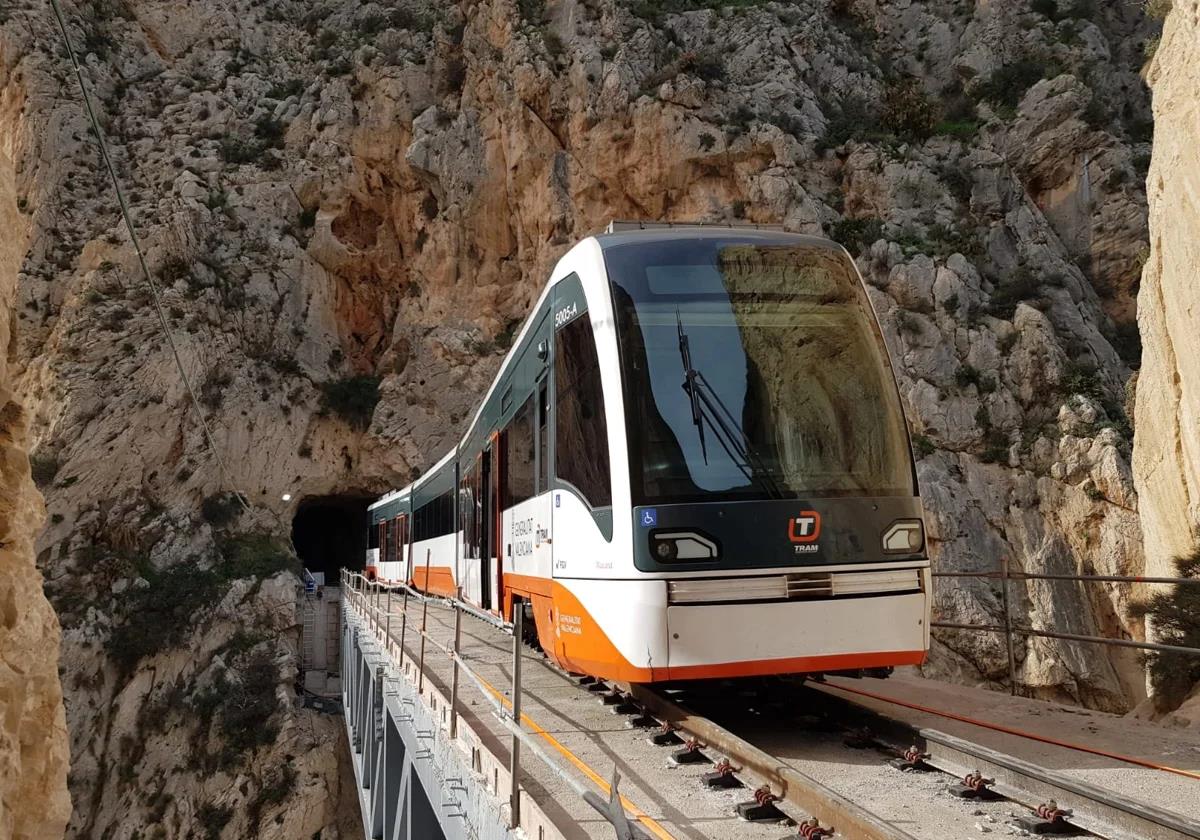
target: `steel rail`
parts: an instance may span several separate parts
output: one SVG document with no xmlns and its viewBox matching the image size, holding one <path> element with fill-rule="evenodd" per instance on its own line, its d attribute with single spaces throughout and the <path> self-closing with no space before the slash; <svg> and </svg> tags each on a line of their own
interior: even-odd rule
<svg viewBox="0 0 1200 840">
<path fill-rule="evenodd" d="M 809 683 L 806 687 L 833 701 L 850 706 L 879 722 L 874 731 L 888 730 L 907 744 L 874 736 L 880 744 L 902 754 L 904 747 L 915 744 L 930 756 L 923 761 L 939 770 L 960 779 L 969 772 L 978 771 L 996 782 L 990 787 L 1001 795 L 1034 811 L 1041 804 L 1054 800 L 1062 807 L 1073 810 L 1068 822 L 1108 840 L 1200 840 L 1200 823 L 1189 817 L 1129 799 L 1116 792 L 931 728 L 920 728 L 888 715 L 874 706 L 836 692 L 839 686 Z"/>
<path fill-rule="evenodd" d="M 838 835 L 853 840 L 917 840 L 912 835 L 838 793 L 814 778 L 778 758 L 772 756 L 710 720 L 693 714 L 666 697 L 659 691 L 645 685 L 627 684 L 623 688 L 654 716 L 673 724 L 699 741 L 718 750 L 781 790 L 781 798 L 819 820 L 822 824 L 836 827 Z"/>
<path fill-rule="evenodd" d="M 1009 799 L 1033 809 L 1052 799 L 1072 812 L 1068 822 L 1109 840 L 1179 840 L 1200 838 L 1200 822 L 1150 805 L 1136 802 L 1108 789 L 1104 789 L 1026 761 L 933 729 L 919 729 L 917 733 L 930 757 L 925 762 L 959 778 L 975 769 L 995 781 L 992 788 Z"/>
</svg>

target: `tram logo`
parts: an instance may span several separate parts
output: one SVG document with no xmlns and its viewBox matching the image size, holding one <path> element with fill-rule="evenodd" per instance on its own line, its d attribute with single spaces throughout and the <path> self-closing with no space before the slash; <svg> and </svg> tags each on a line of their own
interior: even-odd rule
<svg viewBox="0 0 1200 840">
<path fill-rule="evenodd" d="M 808 552 L 817 550 L 816 543 L 820 536 L 821 524 L 820 512 L 807 510 L 790 518 L 788 532 L 789 540 L 796 545 L 797 552 Z"/>
</svg>

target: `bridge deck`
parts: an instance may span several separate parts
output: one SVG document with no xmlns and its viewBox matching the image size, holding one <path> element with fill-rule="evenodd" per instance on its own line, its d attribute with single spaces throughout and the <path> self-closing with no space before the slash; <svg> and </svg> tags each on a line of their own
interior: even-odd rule
<svg viewBox="0 0 1200 840">
<path fill-rule="evenodd" d="M 625 716 L 618 715 L 535 652 L 525 648 L 522 669 L 522 713 L 545 732 L 539 743 L 558 761 L 581 775 L 609 782 L 615 765 L 621 777 L 620 792 L 645 817 L 639 826 L 648 836 L 660 838 L 778 840 L 780 825 L 754 825 L 736 818 L 734 804 L 753 798 L 748 790 L 709 791 L 698 778 L 712 766 L 674 767 L 667 760 L 672 748 L 651 745 L 648 731 L 628 729 Z M 521 751 L 522 783 L 565 838 L 611 838 L 614 830 L 538 757 Z M 479 619 L 464 613 L 462 625 L 461 656 L 480 677 L 507 700 L 512 694 L 512 636 Z M 465 676 L 460 678 L 461 714 L 495 754 L 508 759 L 511 736 Z M 430 601 L 427 622 L 428 633 L 440 644 L 450 648 L 453 640 L 453 610 Z M 425 656 L 426 676 L 448 698 L 453 668 L 443 652 L 427 645 Z M 409 628 L 403 641 L 407 657 L 419 659 L 420 637 L 414 630 L 421 626 L 423 605 L 413 600 L 408 604 Z M 402 598 L 395 597 L 391 606 L 391 637 L 398 645 L 401 633 Z M 607 800 L 607 787 L 596 783 L 595 790 Z"/>
</svg>

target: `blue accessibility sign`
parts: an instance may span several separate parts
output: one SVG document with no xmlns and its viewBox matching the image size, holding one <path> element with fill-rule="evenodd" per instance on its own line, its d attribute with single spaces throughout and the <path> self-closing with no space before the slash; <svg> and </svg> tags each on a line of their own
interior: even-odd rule
<svg viewBox="0 0 1200 840">
<path fill-rule="evenodd" d="M 654 508 L 646 508 L 641 511 L 640 518 L 640 522 L 643 527 L 649 528 L 657 525 L 657 510 Z"/>
</svg>

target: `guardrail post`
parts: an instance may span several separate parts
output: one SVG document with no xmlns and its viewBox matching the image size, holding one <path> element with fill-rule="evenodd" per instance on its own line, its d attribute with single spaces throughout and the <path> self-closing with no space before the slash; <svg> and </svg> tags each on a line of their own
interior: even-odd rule
<svg viewBox="0 0 1200 840">
<path fill-rule="evenodd" d="M 400 636 L 400 650 L 399 654 L 400 660 L 401 673 L 407 675 L 404 661 L 405 651 L 405 638 L 407 626 L 407 608 L 409 597 L 409 588 L 406 584 L 402 605 L 402 624 Z"/>
<path fill-rule="evenodd" d="M 421 627 L 421 636 L 419 656 L 418 696 L 420 696 L 423 689 L 424 667 L 427 626 L 427 616 L 430 588 L 429 575 L 431 556 L 431 550 L 427 549 L 425 588 L 424 592 Z"/>
<path fill-rule="evenodd" d="M 513 661 L 512 716 L 514 722 L 519 729 L 521 722 L 521 673 L 523 622 L 524 611 L 519 602 L 514 601 L 513 610 Z M 516 829 L 520 823 L 519 774 L 520 762 L 520 739 L 514 732 L 512 737 L 510 763 L 511 788 L 510 793 L 510 827 Z"/>
<path fill-rule="evenodd" d="M 455 620 L 453 646 L 453 666 L 450 705 L 450 715 L 449 734 L 452 742 L 457 736 L 457 698 L 459 683 L 459 670 L 458 657 L 460 652 L 461 630 L 462 612 L 459 608 L 457 601 L 453 602 L 455 615 Z"/>
<path fill-rule="evenodd" d="M 1009 561 L 1007 555 L 1001 557 L 1001 577 L 1003 614 L 1011 696 L 1017 696 L 1016 670 L 1013 643 L 1013 632 L 1008 592 L 1009 586 Z"/>
<path fill-rule="evenodd" d="M 392 600 L 392 590 L 390 586 L 387 591 L 385 620 L 384 643 L 385 651 L 390 655 L 391 640 L 390 631 L 390 627 Z"/>
</svg>

